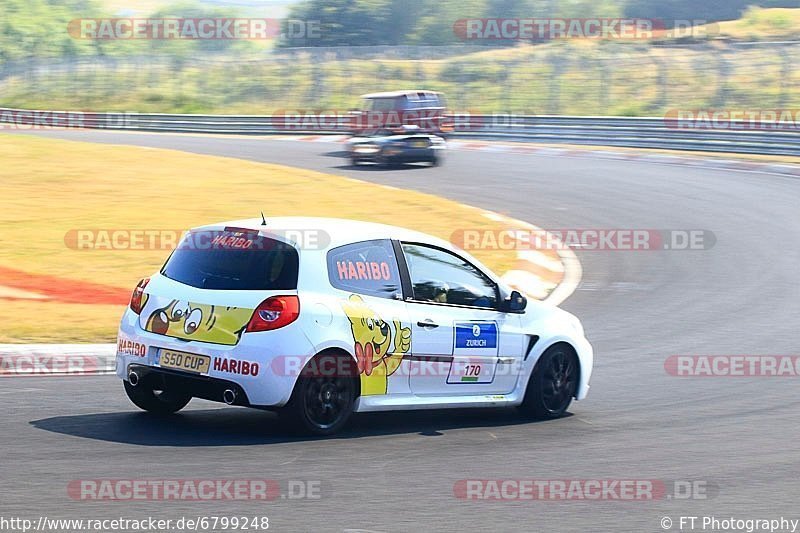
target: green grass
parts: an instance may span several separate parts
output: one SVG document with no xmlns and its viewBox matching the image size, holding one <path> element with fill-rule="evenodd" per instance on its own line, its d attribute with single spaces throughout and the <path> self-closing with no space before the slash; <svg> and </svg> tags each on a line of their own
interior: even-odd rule
<svg viewBox="0 0 800 533">
<path fill-rule="evenodd" d="M 800 31 L 800 9 L 781 8 L 763 9 L 756 7 L 750 7 L 739 20 L 718 23 L 719 35 L 741 40 L 763 40 L 796 39 Z"/>
<path fill-rule="evenodd" d="M 382 186 L 302 169 L 166 150 L 126 146 L 105 145 L 0 134 L 0 179 L 4 193 L 0 198 L 0 266 L 24 272 L 62 278 L 66 288 L 71 280 L 92 282 L 131 290 L 139 279 L 157 271 L 169 253 L 163 250 L 76 249 L 67 245 L 64 237 L 71 229 L 122 230 L 128 229 L 181 230 L 219 221 L 258 216 L 261 210 L 269 216 L 289 215 L 335 217 L 404 225 L 450 240 L 456 229 L 476 229 L 497 233 L 507 227 L 483 216 L 482 211 L 431 195 Z M 112 342 L 124 306 L 71 304 L 54 301 L 8 300 L 0 298 L 0 342 Z M 476 257 L 501 274 L 513 268 L 517 256 L 509 251 L 484 249 L 475 252 Z"/>
</svg>

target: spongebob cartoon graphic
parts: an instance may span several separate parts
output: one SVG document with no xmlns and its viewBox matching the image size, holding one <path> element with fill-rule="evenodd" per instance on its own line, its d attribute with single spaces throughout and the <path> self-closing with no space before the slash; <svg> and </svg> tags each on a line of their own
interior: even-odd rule
<svg viewBox="0 0 800 533">
<path fill-rule="evenodd" d="M 149 309 L 144 329 L 151 332 L 176 338 L 228 345 L 236 345 L 254 310 L 243 308 L 218 306 L 175 300 L 171 300 L 166 303 L 160 302 L 154 305 L 148 305 Z"/>
<path fill-rule="evenodd" d="M 391 325 L 378 316 L 359 295 L 352 295 L 342 305 L 351 325 L 355 344 L 354 348 L 360 377 L 362 395 L 382 395 L 387 393 L 388 379 L 399 367 L 404 355 L 409 352 L 411 345 L 411 328 L 402 327 L 398 319 L 393 319 Z"/>
</svg>

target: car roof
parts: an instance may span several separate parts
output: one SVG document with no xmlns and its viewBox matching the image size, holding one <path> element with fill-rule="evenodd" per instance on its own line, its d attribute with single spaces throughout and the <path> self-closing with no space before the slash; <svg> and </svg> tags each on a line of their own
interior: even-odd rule
<svg viewBox="0 0 800 533">
<path fill-rule="evenodd" d="M 428 243 L 448 249 L 455 249 L 451 244 L 444 240 L 421 232 L 391 225 L 347 219 L 316 217 L 290 217 L 266 217 L 267 226 L 262 225 L 261 218 L 246 219 L 229 221 L 202 226 L 195 228 L 191 231 L 208 230 L 217 230 L 228 227 L 260 231 L 267 235 L 272 234 L 285 241 L 291 241 L 292 232 L 318 232 L 330 238 L 329 244 L 319 249 L 325 250 L 346 244 L 368 240 L 389 239 Z"/>
<path fill-rule="evenodd" d="M 436 91 L 424 90 L 399 90 L 397 91 L 381 92 L 365 94 L 360 97 L 363 98 L 369 99 L 374 98 L 383 98 L 396 97 L 408 95 L 412 95 L 423 94 L 440 96 L 442 93 Z"/>
</svg>

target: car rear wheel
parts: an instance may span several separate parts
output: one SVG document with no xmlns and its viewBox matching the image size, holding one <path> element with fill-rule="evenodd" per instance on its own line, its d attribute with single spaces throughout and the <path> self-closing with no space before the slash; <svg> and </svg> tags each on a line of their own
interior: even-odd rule
<svg viewBox="0 0 800 533">
<path fill-rule="evenodd" d="M 524 400 L 520 408 L 522 412 L 535 418 L 544 419 L 553 419 L 563 416 L 575 395 L 577 390 L 580 369 L 578 359 L 573 349 L 565 344 L 557 344 L 544 352 L 540 358 L 529 381 Z"/>
<path fill-rule="evenodd" d="M 143 385 L 133 386 L 127 381 L 123 381 L 124 387 L 127 395 L 133 404 L 141 409 L 152 413 L 161 415 L 170 414 L 177 412 L 184 408 L 192 399 L 191 395 L 162 390 L 158 391 Z"/>
<path fill-rule="evenodd" d="M 401 166 L 401 162 L 396 158 L 392 156 L 387 155 L 383 148 L 375 158 L 375 162 L 377 166 L 386 169 L 392 169 L 397 168 Z"/>
<path fill-rule="evenodd" d="M 330 435 L 341 429 L 347 422 L 352 414 L 355 400 L 358 394 L 358 380 L 357 371 L 349 356 L 334 354 L 319 355 L 309 363 L 299 377 L 289 402 L 280 412 L 281 418 L 293 429 L 303 434 L 322 435 Z"/>
</svg>

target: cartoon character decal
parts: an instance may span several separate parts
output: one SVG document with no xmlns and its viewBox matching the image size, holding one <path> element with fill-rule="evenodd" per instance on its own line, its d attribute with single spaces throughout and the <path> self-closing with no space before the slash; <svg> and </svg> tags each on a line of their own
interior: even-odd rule
<svg viewBox="0 0 800 533">
<path fill-rule="evenodd" d="M 355 344 L 354 348 L 360 375 L 362 395 L 382 395 L 387 393 L 388 379 L 399 367 L 405 354 L 409 352 L 411 345 L 411 328 L 402 327 L 398 319 L 393 319 L 391 325 L 385 321 L 365 303 L 360 296 L 353 294 L 341 305 L 350 322 Z"/>
<path fill-rule="evenodd" d="M 230 307 L 225 307 L 175 300 L 165 301 L 161 298 L 162 302 L 153 302 L 145 307 L 142 317 L 147 317 L 143 326 L 146 331 L 177 338 L 227 345 L 234 345 L 238 343 L 240 337 L 252 315 L 253 309 Z"/>
</svg>

